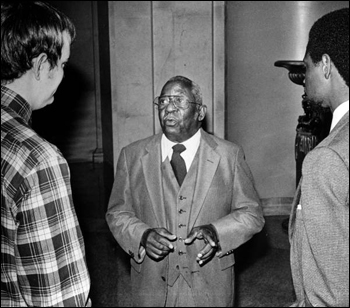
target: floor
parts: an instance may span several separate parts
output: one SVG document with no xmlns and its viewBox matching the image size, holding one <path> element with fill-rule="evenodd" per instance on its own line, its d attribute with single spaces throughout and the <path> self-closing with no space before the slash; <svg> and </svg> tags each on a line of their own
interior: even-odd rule
<svg viewBox="0 0 350 308">
<path fill-rule="evenodd" d="M 106 202 L 108 195 L 103 189 L 109 185 L 105 185 L 102 166 L 88 164 L 71 164 L 73 198 L 85 240 L 87 261 L 91 278 L 91 298 L 93 307 L 132 307 L 130 290 L 129 263 L 128 255 L 121 249 L 110 233 L 104 217 Z M 287 306 L 292 302 L 294 297 L 289 262 L 289 247 L 287 234 L 282 230 L 282 222 L 287 218 L 284 216 L 267 216 L 264 229 L 245 244 L 236 250 L 235 254 L 236 260 L 235 270 L 236 276 L 235 307 L 280 307 Z"/>
</svg>

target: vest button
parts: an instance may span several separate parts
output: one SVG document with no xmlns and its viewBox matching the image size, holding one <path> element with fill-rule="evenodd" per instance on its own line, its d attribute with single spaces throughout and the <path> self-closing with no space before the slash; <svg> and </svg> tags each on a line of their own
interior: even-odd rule
<svg viewBox="0 0 350 308">
<path fill-rule="evenodd" d="M 179 265 L 176 265 L 176 269 L 179 270 Z"/>
</svg>

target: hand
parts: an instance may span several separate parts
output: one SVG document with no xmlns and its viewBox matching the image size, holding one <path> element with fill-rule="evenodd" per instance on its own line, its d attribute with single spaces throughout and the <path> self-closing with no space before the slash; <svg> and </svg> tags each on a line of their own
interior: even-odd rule
<svg viewBox="0 0 350 308">
<path fill-rule="evenodd" d="M 141 244 L 145 249 L 148 256 L 154 260 L 159 261 L 165 258 L 169 253 L 174 251 L 174 245 L 170 242 L 176 240 L 176 235 L 171 234 L 167 229 L 163 228 L 152 228 L 154 229 L 149 229 L 145 231 L 143 235 L 141 240 Z"/>
<path fill-rule="evenodd" d="M 185 240 L 185 244 L 191 244 L 195 239 L 199 239 L 204 241 L 206 245 L 204 247 L 198 254 L 196 259 L 199 265 L 203 265 L 211 259 L 219 248 L 219 242 L 217 233 L 215 227 L 211 224 L 207 225 L 204 225 L 193 228 Z"/>
</svg>

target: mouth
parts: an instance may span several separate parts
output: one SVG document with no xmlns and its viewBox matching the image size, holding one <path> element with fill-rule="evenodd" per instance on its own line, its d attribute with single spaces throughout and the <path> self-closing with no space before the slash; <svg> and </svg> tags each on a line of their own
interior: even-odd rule
<svg viewBox="0 0 350 308">
<path fill-rule="evenodd" d="M 172 126 L 176 125 L 177 121 L 175 118 L 171 117 L 166 117 L 164 120 L 164 124 L 168 126 Z"/>
</svg>

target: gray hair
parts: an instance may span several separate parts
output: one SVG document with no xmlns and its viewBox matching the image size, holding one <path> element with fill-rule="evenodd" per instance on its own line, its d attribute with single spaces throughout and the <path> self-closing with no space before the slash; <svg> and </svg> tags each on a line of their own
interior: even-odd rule
<svg viewBox="0 0 350 308">
<path fill-rule="evenodd" d="M 201 90 L 199 85 L 191 80 L 183 76 L 174 76 L 167 81 L 163 87 L 163 90 L 167 84 L 174 82 L 180 83 L 189 88 L 194 97 L 196 103 L 202 105 L 202 95 Z"/>
</svg>

